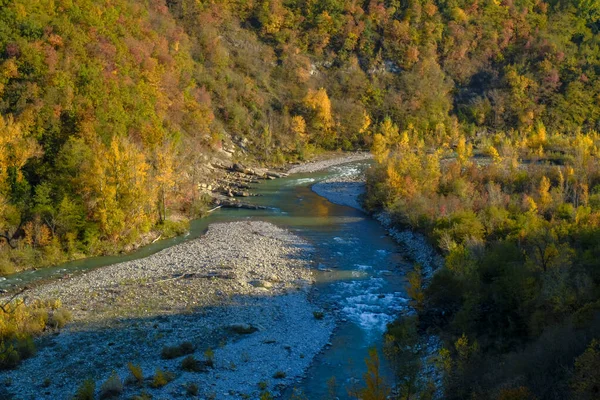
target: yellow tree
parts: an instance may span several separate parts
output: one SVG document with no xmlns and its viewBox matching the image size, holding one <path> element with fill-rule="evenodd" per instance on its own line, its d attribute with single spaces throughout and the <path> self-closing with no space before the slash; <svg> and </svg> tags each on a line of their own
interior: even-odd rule
<svg viewBox="0 0 600 400">
<path fill-rule="evenodd" d="M 303 117 L 299 115 L 295 115 L 297 116 L 292 117 L 291 124 L 291 129 L 296 138 L 298 138 L 303 141 L 306 139 L 306 123 Z"/>
<path fill-rule="evenodd" d="M 159 217 L 159 221 L 162 222 L 166 220 L 167 214 L 167 200 L 168 195 L 172 190 L 174 186 L 174 161 L 175 149 L 171 142 L 166 142 L 161 146 L 157 147 L 154 151 L 154 178 L 157 189 L 157 198 Z"/>
<path fill-rule="evenodd" d="M 542 211 L 547 209 L 551 202 L 552 198 L 550 194 L 550 190 L 551 184 L 549 179 L 545 175 L 541 179 L 538 190 L 539 199 L 538 202 L 538 206 Z"/>
<path fill-rule="evenodd" d="M 465 137 L 461 135 L 458 142 L 456 150 L 457 156 L 457 160 L 461 167 L 465 167 L 469 165 L 473 152 L 472 144 L 467 144 Z"/>
<path fill-rule="evenodd" d="M 331 108 L 331 103 L 326 91 L 323 87 L 317 90 L 310 89 L 304 99 L 304 104 L 312 111 L 312 128 L 316 131 L 320 133 L 322 140 L 325 144 L 331 145 L 335 137 L 334 126 L 334 121 Z"/>
<path fill-rule="evenodd" d="M 81 179 L 85 197 L 89 208 L 94 218 L 100 225 L 102 232 L 111 239 L 116 241 L 127 231 L 147 228 L 152 207 L 155 202 L 153 188 L 148 179 L 149 166 L 143 153 L 139 148 L 125 138 L 121 138 L 114 136 L 108 146 L 96 142 L 92 146 L 94 156 L 90 163 L 86 164 Z"/>
<path fill-rule="evenodd" d="M 359 395 L 362 400 L 385 400 L 390 393 L 390 389 L 381 375 L 380 366 L 380 361 L 378 353 L 374 347 L 369 350 L 369 357 L 365 359 L 367 367 L 367 371 L 364 376 L 366 387 L 359 391 Z"/>
<path fill-rule="evenodd" d="M 17 183 L 21 182 L 23 178 L 21 169 L 29 159 L 39 154 L 40 149 L 37 143 L 34 139 L 26 137 L 27 128 L 27 124 L 16 122 L 12 116 L 5 118 L 0 115 L 0 238 L 5 239 L 9 246 L 14 247 L 12 243 L 15 234 L 19 229 L 22 223 L 21 213 L 15 205 L 11 204 L 9 200 L 11 190 L 9 180 L 12 180 Z"/>
</svg>

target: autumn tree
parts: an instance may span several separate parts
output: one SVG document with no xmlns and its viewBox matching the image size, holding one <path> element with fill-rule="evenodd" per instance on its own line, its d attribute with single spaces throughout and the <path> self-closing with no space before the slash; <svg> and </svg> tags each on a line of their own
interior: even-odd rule
<svg viewBox="0 0 600 400">
<path fill-rule="evenodd" d="M 335 144 L 336 133 L 334 129 L 334 121 L 331 108 L 331 103 L 327 94 L 327 91 L 323 88 L 316 90 L 310 89 L 304 98 L 304 104 L 310 111 L 311 129 L 317 137 L 319 142 L 328 147 L 333 147 Z"/>
</svg>

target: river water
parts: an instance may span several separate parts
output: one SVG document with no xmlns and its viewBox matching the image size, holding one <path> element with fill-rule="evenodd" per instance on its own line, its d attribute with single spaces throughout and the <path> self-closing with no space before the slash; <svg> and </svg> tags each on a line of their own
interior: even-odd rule
<svg viewBox="0 0 600 400">
<path fill-rule="evenodd" d="M 40 279 L 50 279 L 124 261 L 145 257 L 169 246 L 201 236 L 211 223 L 247 219 L 265 220 L 286 228 L 307 240 L 315 246 L 314 263 L 316 277 L 315 301 L 328 312 L 337 313 L 340 322 L 331 339 L 331 345 L 318 355 L 304 380 L 298 387 L 309 400 L 328 398 L 334 377 L 336 395 L 341 399 L 349 398 L 348 389 L 361 384 L 366 367 L 364 360 L 372 346 L 381 349 L 385 328 L 407 304 L 404 273 L 412 267 L 403 258 L 398 246 L 390 239 L 380 225 L 360 211 L 348 207 L 336 205 L 310 191 L 313 183 L 330 177 L 366 169 L 370 162 L 356 162 L 334 167 L 319 173 L 300 174 L 259 184 L 253 192 L 261 195 L 248 200 L 255 204 L 268 206 L 268 210 L 219 209 L 208 217 L 191 222 L 190 233 L 181 237 L 160 241 L 127 255 L 90 258 L 36 271 L 15 274 L 0 282 L 0 288 L 19 286 Z M 384 364 L 383 373 L 387 371 Z"/>
</svg>

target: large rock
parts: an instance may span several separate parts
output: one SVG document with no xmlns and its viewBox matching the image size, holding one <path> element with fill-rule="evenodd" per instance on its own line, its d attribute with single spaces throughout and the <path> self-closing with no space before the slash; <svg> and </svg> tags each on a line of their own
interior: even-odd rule
<svg viewBox="0 0 600 400">
<path fill-rule="evenodd" d="M 255 332 L 259 330 L 258 328 L 250 324 L 246 323 L 235 323 L 228 326 L 228 330 L 238 334 L 250 334 Z"/>
<path fill-rule="evenodd" d="M 232 167 L 233 171 L 242 173 L 246 174 L 250 174 L 251 172 L 251 170 L 250 170 L 239 163 L 234 163 Z"/>
<path fill-rule="evenodd" d="M 250 284 L 251 285 L 258 288 L 270 288 L 274 285 L 270 282 L 265 280 L 254 280 L 249 282 Z"/>
</svg>

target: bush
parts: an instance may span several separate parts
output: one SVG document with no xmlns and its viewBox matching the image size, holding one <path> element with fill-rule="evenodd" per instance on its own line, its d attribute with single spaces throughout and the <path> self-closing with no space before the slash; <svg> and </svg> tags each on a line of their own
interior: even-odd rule
<svg viewBox="0 0 600 400">
<path fill-rule="evenodd" d="M 286 377 L 286 373 L 282 371 L 277 371 L 273 376 L 273 378 L 278 379 L 282 379 Z"/>
<path fill-rule="evenodd" d="M 61 305 L 60 301 L 34 301 L 29 306 L 19 299 L 4 305 L 0 312 L 0 369 L 9 369 L 17 367 L 22 360 L 35 355 L 35 345 L 33 341 L 33 337 L 40 334 L 48 327 L 57 328 L 63 326 L 70 317 L 70 313 L 67 311 L 60 310 Z M 59 319 L 55 319 L 55 314 Z"/>
<path fill-rule="evenodd" d="M 21 360 L 21 356 L 12 344 L 6 345 L 3 342 L 0 346 L 0 369 L 4 370 L 7 369 L 11 369 L 16 368 L 19 364 Z"/>
<path fill-rule="evenodd" d="M 208 348 L 205 352 L 204 354 L 206 359 L 205 364 L 209 367 L 213 367 L 214 365 L 214 351 L 211 349 L 213 348 Z"/>
<path fill-rule="evenodd" d="M 199 390 L 198 386 L 194 383 L 188 383 L 186 386 L 186 391 L 187 395 L 192 396 L 194 396 L 198 395 Z"/>
<path fill-rule="evenodd" d="M 132 400 L 151 400 L 153 396 L 143 390 L 139 395 L 136 395 L 132 397 Z"/>
<path fill-rule="evenodd" d="M 56 329 L 60 329 L 64 327 L 68 322 L 72 320 L 72 313 L 68 310 L 64 309 L 60 309 L 54 311 L 50 316 L 47 325 L 51 327 Z"/>
<path fill-rule="evenodd" d="M 94 400 L 95 396 L 95 389 L 96 385 L 94 380 L 90 378 L 83 382 L 78 389 L 73 399 L 74 400 Z"/>
<path fill-rule="evenodd" d="M 182 356 L 190 354 L 194 352 L 194 347 L 192 343 L 188 342 L 184 342 L 177 346 L 164 346 L 161 352 L 161 357 L 164 359 L 173 359 L 178 358 Z"/>
<path fill-rule="evenodd" d="M 109 378 L 102 384 L 100 391 L 100 398 L 103 399 L 115 397 L 120 395 L 123 391 L 123 384 L 121 379 L 117 373 L 113 372 Z"/>
<path fill-rule="evenodd" d="M 324 318 L 324 313 L 319 311 L 314 311 L 313 314 L 314 318 L 318 320 L 323 320 Z"/>
<path fill-rule="evenodd" d="M 171 373 L 162 371 L 160 368 L 157 368 L 151 386 L 154 388 L 160 388 L 164 386 L 170 382 L 173 378 L 173 377 Z"/>
<path fill-rule="evenodd" d="M 127 366 L 130 372 L 133 381 L 137 383 L 138 384 L 142 384 L 144 379 L 142 368 L 138 365 L 135 365 L 130 362 Z"/>
<path fill-rule="evenodd" d="M 205 365 L 204 365 L 197 360 L 194 356 L 191 355 L 183 359 L 182 364 L 182 369 L 186 371 L 193 372 L 200 372 L 206 370 Z"/>
</svg>

